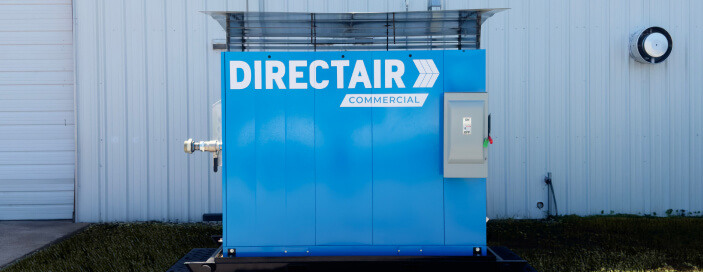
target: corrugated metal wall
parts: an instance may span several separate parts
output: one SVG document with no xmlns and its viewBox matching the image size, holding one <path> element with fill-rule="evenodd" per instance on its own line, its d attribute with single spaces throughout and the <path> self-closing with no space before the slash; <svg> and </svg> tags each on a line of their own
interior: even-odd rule
<svg viewBox="0 0 703 272">
<path fill-rule="evenodd" d="M 488 78 L 495 144 L 491 145 L 488 208 L 489 217 L 539 218 L 545 214 L 536 208 L 537 201 L 547 202 L 547 191 L 542 180 L 546 172 L 552 171 L 559 213 L 580 214 L 620 213 L 661 214 L 668 209 L 703 210 L 703 58 L 703 1 L 613 1 L 561 0 L 445 1 L 444 9 L 507 7 L 512 9 L 494 16 L 483 26 L 482 46 L 488 49 Z M 208 154 L 185 155 L 181 143 L 189 137 L 204 139 L 209 137 L 209 105 L 220 99 L 220 52 L 211 49 L 211 40 L 225 37 L 220 25 L 198 11 L 209 10 L 249 10 L 331 12 L 362 11 L 405 11 L 406 1 L 304 1 L 201 1 L 139 0 L 110 1 L 76 0 L 74 4 L 77 73 L 78 159 L 77 220 L 82 221 L 122 221 L 145 220 L 197 221 L 204 212 L 221 212 L 220 173 L 212 173 Z M 628 38 L 636 30 L 653 24 L 667 28 L 674 38 L 674 49 L 669 60 L 656 66 L 637 63 L 628 57 Z M 426 10 L 426 0 L 408 1 L 408 10 Z"/>
</svg>

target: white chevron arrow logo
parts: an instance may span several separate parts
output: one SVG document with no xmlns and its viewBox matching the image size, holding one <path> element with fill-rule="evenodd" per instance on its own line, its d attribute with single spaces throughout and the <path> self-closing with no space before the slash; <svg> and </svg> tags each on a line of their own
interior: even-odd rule
<svg viewBox="0 0 703 272">
<path fill-rule="evenodd" d="M 414 59 L 413 61 L 415 65 L 419 72 L 419 76 L 413 86 L 415 88 L 432 88 L 439 75 L 439 71 L 437 67 L 432 59 Z"/>
</svg>

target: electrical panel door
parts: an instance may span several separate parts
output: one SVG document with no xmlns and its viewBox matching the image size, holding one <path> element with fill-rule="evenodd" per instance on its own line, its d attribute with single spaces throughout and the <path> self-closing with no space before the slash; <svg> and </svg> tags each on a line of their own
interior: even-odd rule
<svg viewBox="0 0 703 272">
<path fill-rule="evenodd" d="M 487 166 L 486 147 L 484 143 L 488 138 L 488 132 L 487 93 L 445 93 L 444 100 L 444 178 L 483 178 L 487 177 Z"/>
</svg>

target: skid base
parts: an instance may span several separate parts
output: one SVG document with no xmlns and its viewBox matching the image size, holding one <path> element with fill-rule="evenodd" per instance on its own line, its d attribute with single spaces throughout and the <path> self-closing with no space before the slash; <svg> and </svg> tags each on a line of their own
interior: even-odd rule
<svg viewBox="0 0 703 272">
<path fill-rule="evenodd" d="M 505 247 L 489 247 L 488 256 L 335 256 L 285 257 L 243 257 L 223 258 L 221 248 L 217 249 L 193 249 L 169 270 L 174 272 L 189 271 L 195 272 L 254 271 L 352 271 L 440 271 L 525 271 L 536 271 L 524 260 Z"/>
</svg>

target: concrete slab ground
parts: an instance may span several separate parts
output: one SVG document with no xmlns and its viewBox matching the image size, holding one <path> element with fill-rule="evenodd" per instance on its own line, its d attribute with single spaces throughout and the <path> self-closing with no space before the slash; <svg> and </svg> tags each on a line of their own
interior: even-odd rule
<svg viewBox="0 0 703 272">
<path fill-rule="evenodd" d="M 0 221 L 0 268 L 1 268 L 20 258 L 75 232 L 89 225 L 86 223 L 74 223 L 69 220 L 58 220 L 54 221 Z"/>
</svg>

